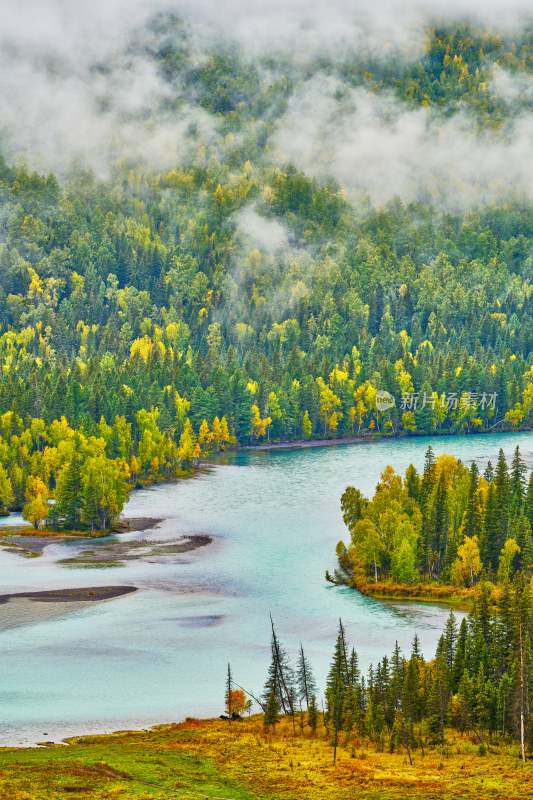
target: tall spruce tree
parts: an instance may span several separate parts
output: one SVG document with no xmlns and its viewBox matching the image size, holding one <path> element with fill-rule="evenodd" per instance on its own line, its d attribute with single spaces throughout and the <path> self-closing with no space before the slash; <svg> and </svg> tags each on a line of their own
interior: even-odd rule
<svg viewBox="0 0 533 800">
<path fill-rule="evenodd" d="M 402 692 L 405 679 L 405 675 L 406 663 L 404 657 L 402 656 L 401 649 L 397 641 L 396 641 L 390 662 L 391 666 L 390 683 L 393 702 L 395 710 L 400 706 Z"/>
<path fill-rule="evenodd" d="M 408 496 L 416 501 L 420 500 L 419 499 L 420 487 L 420 480 L 417 471 L 413 465 L 414 464 L 410 464 L 406 471 L 406 475 L 405 480 L 407 491 Z"/>
<path fill-rule="evenodd" d="M 274 692 L 279 708 L 285 713 L 290 713 L 294 717 L 297 692 L 296 693 L 294 673 L 288 655 L 280 643 L 271 616 L 271 660 L 262 698 L 266 706 L 271 693 Z"/>
<path fill-rule="evenodd" d="M 437 576 L 439 575 L 443 564 L 448 542 L 447 494 L 444 477 L 442 474 L 437 484 L 435 499 L 432 511 L 432 529 L 431 550 L 433 555 L 432 564 L 432 571 Z"/>
<path fill-rule="evenodd" d="M 308 723 L 314 735 L 316 731 L 318 723 L 318 710 L 316 700 L 316 695 L 312 694 L 310 700 L 308 710 Z"/>
<path fill-rule="evenodd" d="M 533 565 L 533 540 L 530 525 L 527 519 L 523 513 L 520 513 L 512 519 L 510 525 L 510 538 L 515 540 L 520 550 L 515 553 L 512 563 L 511 574 L 514 574 L 517 570 L 522 570 L 526 573 L 530 573 Z"/>
<path fill-rule="evenodd" d="M 412 658 L 415 658 L 419 660 L 423 661 L 423 655 L 420 649 L 420 641 L 417 633 L 415 633 L 412 644 L 411 654 Z"/>
<path fill-rule="evenodd" d="M 481 528 L 482 522 L 478 488 L 479 471 L 475 460 L 470 467 L 470 479 L 467 504 L 462 524 L 464 535 L 471 538 L 475 535 L 481 537 Z"/>
<path fill-rule="evenodd" d="M 529 478 L 525 499 L 524 508 L 524 512 L 532 530 L 533 530 L 533 469 Z"/>
<path fill-rule="evenodd" d="M 480 548 L 480 553 L 482 562 L 486 569 L 495 573 L 497 572 L 501 550 L 500 542 L 501 530 L 501 525 L 499 517 L 499 511 L 497 489 L 495 483 L 490 483 L 487 491 L 483 516 L 483 527 Z"/>
<path fill-rule="evenodd" d="M 494 698 L 491 681 L 487 680 L 483 663 L 481 663 L 473 684 L 473 712 L 474 718 L 480 732 L 481 741 L 483 742 L 486 728 L 489 726 L 491 719 L 491 712 Z"/>
<path fill-rule="evenodd" d="M 432 495 L 436 480 L 436 461 L 432 447 L 430 445 L 425 453 L 424 470 L 420 484 L 419 501 L 422 514 L 422 518 L 421 545 L 419 549 L 419 565 L 423 574 L 430 574 L 432 563 L 432 542 L 435 526 L 432 520 L 431 515 L 430 499 Z"/>
<path fill-rule="evenodd" d="M 342 714 L 345 697 L 349 683 L 348 678 L 349 674 L 348 657 L 347 653 L 348 647 L 346 640 L 345 632 L 342 620 L 339 619 L 339 627 L 332 662 L 328 673 L 326 687 L 326 721 L 331 722 L 334 726 L 338 725 L 340 730 L 342 726 Z"/>
<path fill-rule="evenodd" d="M 492 464 L 490 460 L 489 460 L 487 464 L 487 466 L 483 474 L 484 479 L 488 482 L 486 483 L 491 483 L 494 479 L 494 469 Z"/>
<path fill-rule="evenodd" d="M 76 451 L 58 474 L 55 495 L 55 503 L 53 507 L 53 517 L 62 523 L 67 530 L 74 530 L 80 526 L 81 519 L 84 502 L 84 490 L 81 469 L 81 460 Z"/>
<path fill-rule="evenodd" d="M 263 722 L 265 729 L 268 729 L 271 725 L 275 734 L 276 724 L 280 721 L 279 712 L 279 705 L 274 691 L 271 691 L 267 701 L 263 718 Z"/>
<path fill-rule="evenodd" d="M 300 642 L 300 649 L 297 663 L 296 672 L 297 695 L 300 702 L 305 702 L 307 710 L 309 707 L 311 697 L 317 693 L 317 689 L 311 666 L 304 652 L 302 644 Z"/>
<path fill-rule="evenodd" d="M 453 664 L 450 677 L 450 684 L 452 693 L 456 693 L 458 689 L 460 681 L 466 665 L 468 627 L 466 617 L 463 617 L 460 625 L 456 644 Z"/>
<path fill-rule="evenodd" d="M 420 502 L 423 507 L 426 504 L 432 492 L 436 482 L 436 460 L 433 449 L 430 444 L 426 450 L 424 464 L 424 469 L 420 489 Z"/>
<path fill-rule="evenodd" d="M 451 675 L 455 658 L 456 644 L 458 636 L 457 625 L 456 619 L 452 610 L 450 612 L 446 622 L 444 632 L 445 654 L 445 658 L 449 674 Z"/>
<path fill-rule="evenodd" d="M 511 506 L 510 507 L 511 514 L 515 516 L 519 514 L 523 505 L 525 497 L 525 490 L 526 482 L 525 477 L 527 470 L 526 466 L 520 454 L 519 446 L 517 445 L 514 452 L 512 461 L 509 485 Z"/>
<path fill-rule="evenodd" d="M 228 663 L 227 671 L 226 686 L 226 706 L 228 713 L 228 718 L 230 724 L 232 721 L 233 708 L 232 705 L 232 689 L 233 683 L 230 664 Z"/>
<path fill-rule="evenodd" d="M 401 700 L 401 708 L 408 725 L 411 743 L 414 747 L 414 723 L 419 720 L 422 709 L 422 699 L 420 690 L 419 659 L 413 658 L 408 661 L 405 677 Z"/>
<path fill-rule="evenodd" d="M 358 684 L 360 676 L 358 657 L 356 651 L 352 646 L 349 662 L 348 669 L 348 681 L 351 686 L 354 687 Z"/>
<path fill-rule="evenodd" d="M 494 483 L 496 491 L 497 517 L 498 543 L 498 557 L 501 549 L 504 545 L 507 538 L 509 524 L 510 506 L 510 497 L 511 497 L 508 467 L 503 450 L 500 447 L 495 474 Z M 493 569 L 497 569 L 497 565 L 493 565 Z"/>
</svg>

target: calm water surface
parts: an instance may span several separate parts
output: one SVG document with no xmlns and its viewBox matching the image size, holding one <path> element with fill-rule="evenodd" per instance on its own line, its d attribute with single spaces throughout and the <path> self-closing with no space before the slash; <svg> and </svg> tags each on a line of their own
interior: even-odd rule
<svg viewBox="0 0 533 800">
<path fill-rule="evenodd" d="M 409 439 L 301 450 L 236 453 L 192 479 L 135 492 L 126 508 L 127 516 L 165 517 L 157 530 L 121 535 L 120 540 L 174 541 L 186 534 L 209 534 L 213 543 L 193 552 L 159 558 L 150 555 L 118 566 L 68 567 L 60 562 L 87 548 L 87 543 L 54 543 L 38 558 L 27 559 L 0 550 L 0 579 L 3 592 L 130 583 L 140 588 L 136 593 L 103 603 L 54 606 L 23 601 L 0 606 L 0 739 L 2 744 L 57 740 L 68 734 L 147 726 L 154 723 L 222 713 L 225 673 L 229 660 L 237 682 L 260 694 L 269 662 L 269 611 L 273 616 L 282 642 L 292 655 L 302 640 L 322 688 L 335 640 L 338 617 L 342 618 L 364 668 L 391 650 L 396 639 L 407 653 L 416 631 L 425 654 L 431 656 L 449 610 L 442 606 L 382 603 L 325 583 L 324 571 L 335 567 L 334 547 L 340 538 L 347 538 L 339 507 L 340 495 L 349 482 L 371 495 L 383 468 L 390 462 L 402 473 L 411 461 L 420 470 L 428 442 L 437 453 L 450 452 L 467 461 L 477 458 L 482 469 L 501 447 L 509 456 L 518 443 L 529 465 L 533 459 L 533 434 L 427 439 Z M 102 540 L 89 546 L 97 549 L 107 544 Z"/>
</svg>

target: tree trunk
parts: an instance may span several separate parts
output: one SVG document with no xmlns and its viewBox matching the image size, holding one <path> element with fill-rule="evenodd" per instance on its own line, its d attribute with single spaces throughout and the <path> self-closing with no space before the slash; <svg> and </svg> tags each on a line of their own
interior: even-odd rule
<svg viewBox="0 0 533 800">
<path fill-rule="evenodd" d="M 505 688 L 504 686 L 503 694 L 503 698 L 502 717 L 502 742 L 504 742 L 505 738 L 505 705 L 506 697 Z"/>
<path fill-rule="evenodd" d="M 334 750 L 334 757 L 333 764 L 335 767 L 336 761 L 336 756 L 338 740 L 338 724 L 339 712 L 339 708 L 338 697 L 337 700 L 336 706 L 335 723 L 335 727 Z"/>
<path fill-rule="evenodd" d="M 277 639 L 275 632 L 272 617 L 270 615 L 273 638 L 275 649 L 277 663 L 280 677 L 285 693 L 290 711 L 292 716 L 293 722 L 293 728 L 295 732 L 294 709 L 292 699 L 289 692 L 284 679 L 283 672 Z"/>
<path fill-rule="evenodd" d="M 526 762 L 525 749 L 525 736 L 524 713 L 524 670 L 523 655 L 522 632 L 522 622 L 519 625 L 520 660 L 520 731 L 521 753 L 522 761 Z"/>
<path fill-rule="evenodd" d="M 412 760 L 410 752 L 410 748 L 409 748 L 403 720 L 403 714 L 401 717 L 401 729 L 402 735 L 403 745 L 407 752 L 410 764 L 412 767 Z"/>
<path fill-rule="evenodd" d="M 308 689 L 307 680 L 306 667 L 305 658 L 302 644 L 301 647 L 302 664 L 304 681 L 305 695 L 307 710 L 309 710 L 309 702 Z"/>
<path fill-rule="evenodd" d="M 443 747 L 445 745 L 444 732 L 444 714 L 442 692 L 442 687 L 440 671 L 439 666 L 437 660 L 437 671 L 439 687 L 439 700 L 440 712 L 441 734 L 441 743 Z"/>
</svg>

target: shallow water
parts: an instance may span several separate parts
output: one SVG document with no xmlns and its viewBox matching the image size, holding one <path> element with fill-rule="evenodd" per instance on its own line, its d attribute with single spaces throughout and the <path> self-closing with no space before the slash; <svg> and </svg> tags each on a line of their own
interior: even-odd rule
<svg viewBox="0 0 533 800">
<path fill-rule="evenodd" d="M 533 458 L 533 434 L 427 439 L 409 439 L 290 451 L 241 452 L 227 456 L 196 477 L 135 492 L 125 510 L 127 516 L 165 517 L 158 529 L 121 535 L 120 542 L 150 542 L 147 552 L 191 534 L 208 534 L 213 543 L 193 551 L 117 562 L 112 566 L 77 565 L 72 559 L 83 550 L 109 546 L 111 539 L 52 543 L 39 558 L 28 559 L 0 550 L 0 580 L 3 593 L 65 587 L 128 584 L 140 587 L 137 593 L 99 603 L 62 605 L 62 615 L 36 611 L 33 621 L 26 605 L 20 623 L 13 627 L 13 603 L 0 606 L 0 666 L 1 742 L 17 744 L 61 738 L 66 735 L 110 730 L 222 713 L 226 668 L 230 661 L 236 682 L 260 694 L 269 662 L 269 611 L 273 615 L 281 641 L 291 655 L 302 641 L 315 670 L 319 686 L 323 687 L 336 635 L 337 623 L 341 616 L 364 669 L 393 648 L 396 638 L 407 653 L 416 631 L 425 654 L 431 656 L 449 610 L 445 606 L 379 602 L 325 582 L 324 571 L 335 567 L 335 543 L 347 536 L 339 509 L 340 495 L 349 482 L 371 495 L 383 468 L 389 463 L 402 472 L 411 461 L 420 469 L 429 442 L 436 453 L 451 452 L 466 461 L 478 457 L 482 469 L 502 446 L 509 457 L 517 442 L 529 464 Z"/>
<path fill-rule="evenodd" d="M 13 526 L 22 527 L 26 527 L 30 526 L 30 523 L 23 519 L 21 513 L 13 513 L 8 516 L 0 516 L 0 527 Z"/>
</svg>

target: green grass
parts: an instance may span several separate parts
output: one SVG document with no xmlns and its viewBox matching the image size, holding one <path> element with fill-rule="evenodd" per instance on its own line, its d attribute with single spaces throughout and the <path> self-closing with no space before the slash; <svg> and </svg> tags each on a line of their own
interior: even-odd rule
<svg viewBox="0 0 533 800">
<path fill-rule="evenodd" d="M 332 764 L 333 750 L 322 724 L 314 737 L 307 727 L 303 734 L 298 726 L 294 735 L 290 721 L 284 718 L 274 734 L 264 731 L 261 716 L 253 718 L 231 725 L 219 720 L 192 720 L 176 725 L 161 726 L 148 732 L 125 732 L 102 736 L 83 737 L 82 745 L 74 738 L 69 746 L 0 750 L 0 800 L 57 800 L 68 797 L 90 797 L 99 800 L 121 798 L 128 800 L 171 797 L 192 800 L 196 797 L 225 798 L 229 800 L 395 800 L 459 800 L 466 797 L 487 800 L 497 798 L 529 800 L 533 797 L 533 763 L 522 764 L 516 743 L 500 746 L 499 739 L 487 745 L 487 752 L 480 756 L 478 744 L 469 737 L 448 731 L 446 746 L 414 751 L 412 767 L 404 752 L 381 752 L 374 744 L 343 733 L 340 738 L 336 766 Z"/>
<path fill-rule="evenodd" d="M 158 733 L 132 733 L 83 739 L 85 743 L 62 747 L 22 749 L 7 749 L 0 751 L 0 797 L 12 800 L 24 800 L 38 798 L 43 800 L 79 796 L 89 796 L 93 798 L 130 798 L 197 797 L 198 793 L 241 800 L 254 800 L 257 796 L 224 773 L 212 759 L 171 746 L 179 741 L 188 739 L 187 731 L 171 734 Z M 165 789 L 145 785 L 150 783 L 162 785 Z"/>
</svg>

